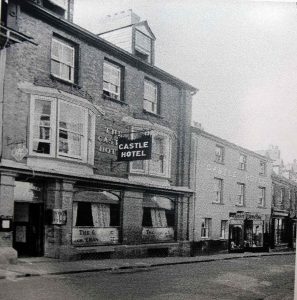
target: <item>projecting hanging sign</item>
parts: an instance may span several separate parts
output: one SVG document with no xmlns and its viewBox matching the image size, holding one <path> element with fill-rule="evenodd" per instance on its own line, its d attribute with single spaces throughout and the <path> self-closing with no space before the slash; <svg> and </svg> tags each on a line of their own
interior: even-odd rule
<svg viewBox="0 0 297 300">
<path fill-rule="evenodd" d="M 139 138 L 135 139 L 132 140 L 124 137 L 119 137 L 118 140 L 118 155 L 117 160 L 120 161 L 146 160 L 151 159 L 152 143 L 152 137 L 149 135 L 144 135 Z"/>
</svg>

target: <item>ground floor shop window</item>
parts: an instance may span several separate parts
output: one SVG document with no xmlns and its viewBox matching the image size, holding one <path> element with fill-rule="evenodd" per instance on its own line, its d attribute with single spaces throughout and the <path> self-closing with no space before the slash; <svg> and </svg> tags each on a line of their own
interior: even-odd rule
<svg viewBox="0 0 297 300">
<path fill-rule="evenodd" d="M 247 220 L 245 223 L 245 227 L 244 246 L 245 248 L 256 247 L 263 247 L 263 222 L 261 221 L 257 221 Z"/>
<path fill-rule="evenodd" d="M 173 199 L 161 196 L 157 196 L 145 195 L 143 203 L 143 210 L 142 227 L 143 225 L 142 236 L 143 242 L 159 242 L 170 241 L 174 240 L 175 224 L 175 207 Z"/>
<path fill-rule="evenodd" d="M 113 244 L 119 242 L 120 212 L 120 202 L 118 196 L 108 192 L 95 192 L 92 194 L 88 194 L 92 202 L 82 201 L 75 201 L 73 204 L 73 235 L 72 240 L 74 245 L 82 245 L 107 244 Z M 93 201 L 97 199 L 97 203 Z"/>
<path fill-rule="evenodd" d="M 275 218 L 274 221 L 274 225 L 275 233 L 274 231 L 275 244 L 277 245 L 282 243 L 286 243 L 287 242 L 286 238 L 285 227 L 285 220 L 282 218 Z"/>
</svg>

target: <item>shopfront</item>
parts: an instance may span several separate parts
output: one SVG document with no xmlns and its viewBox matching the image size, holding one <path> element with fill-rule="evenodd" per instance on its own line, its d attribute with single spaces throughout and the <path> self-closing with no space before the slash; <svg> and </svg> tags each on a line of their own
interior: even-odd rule
<svg viewBox="0 0 297 300">
<path fill-rule="evenodd" d="M 75 193 L 73 205 L 73 213 L 72 244 L 75 246 L 79 246 L 112 245 L 120 243 L 120 214 L 121 210 L 120 191 L 103 191 L 83 191 Z"/>
<path fill-rule="evenodd" d="M 293 219 L 291 219 L 289 215 L 289 211 L 273 209 L 271 225 L 272 239 L 272 243 L 271 248 L 274 249 L 281 249 L 294 246 L 293 242 L 294 236 L 294 223 Z"/>
<path fill-rule="evenodd" d="M 265 222 L 265 216 L 257 213 L 242 212 L 230 213 L 229 230 L 229 252 L 259 251 L 263 251 L 265 247 L 266 243 L 264 238 Z"/>
<path fill-rule="evenodd" d="M 158 195 L 144 194 L 143 204 L 142 235 L 142 242 L 146 243 L 167 242 L 174 241 L 175 237 L 175 203 L 173 198 Z"/>
</svg>

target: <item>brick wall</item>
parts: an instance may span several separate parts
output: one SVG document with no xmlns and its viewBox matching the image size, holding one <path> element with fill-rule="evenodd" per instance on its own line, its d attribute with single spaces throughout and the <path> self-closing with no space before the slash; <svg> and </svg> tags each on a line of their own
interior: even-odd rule
<svg viewBox="0 0 297 300">
<path fill-rule="evenodd" d="M 188 185 L 187 169 L 177 169 L 177 160 L 181 161 L 188 168 L 189 160 L 189 140 L 188 129 L 191 117 L 191 97 L 188 91 L 183 91 L 171 84 L 153 76 L 146 74 L 139 68 L 134 67 L 100 50 L 92 45 L 61 29 L 31 16 L 23 11 L 19 17 L 19 30 L 25 34 L 33 37 L 38 46 L 25 43 L 14 45 L 7 50 L 7 63 L 4 94 L 4 145 L 3 158 L 10 159 L 11 146 L 5 141 L 13 142 L 25 141 L 28 148 L 29 103 L 30 96 L 19 89 L 19 83 L 26 82 L 48 86 L 74 94 L 83 93 L 95 104 L 101 106 L 106 113 L 104 117 L 98 116 L 95 131 L 100 132 L 104 126 L 124 127 L 120 120 L 125 116 L 132 116 L 136 115 L 153 123 L 168 127 L 176 133 L 176 138 L 173 138 L 171 178 L 173 184 Z M 54 33 L 78 45 L 79 64 L 78 83 L 79 89 L 74 89 L 61 81 L 53 81 L 50 77 L 51 40 Z M 115 61 L 123 66 L 125 70 L 125 85 L 124 104 L 117 103 L 102 98 L 103 74 L 103 62 L 105 57 Z M 161 89 L 161 117 L 143 113 L 143 82 L 145 76 L 159 82 Z M 123 164 L 117 168 L 111 170 L 110 165 L 111 155 L 104 155 L 100 152 L 96 151 L 95 158 L 95 172 L 106 175 L 121 176 L 127 176 L 127 164 Z M 96 136 L 96 149 L 99 147 L 98 140 Z M 176 178 L 181 176 L 184 178 L 178 182 Z"/>
</svg>

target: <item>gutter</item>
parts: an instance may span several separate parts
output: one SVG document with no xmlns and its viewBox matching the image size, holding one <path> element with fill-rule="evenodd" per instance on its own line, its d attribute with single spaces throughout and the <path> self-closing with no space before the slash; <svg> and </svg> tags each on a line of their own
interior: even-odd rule
<svg viewBox="0 0 297 300">
<path fill-rule="evenodd" d="M 20 4 L 22 9 L 29 14 L 34 16 L 47 21 L 56 27 L 60 28 L 65 31 L 75 36 L 88 42 L 101 50 L 106 52 L 119 58 L 135 67 L 156 77 L 160 79 L 170 83 L 180 88 L 188 89 L 193 95 L 199 90 L 191 85 L 164 71 L 143 61 L 126 51 L 101 38 L 87 30 L 81 27 L 62 18 L 57 16 L 38 5 L 31 2 L 23 1 Z"/>
</svg>

